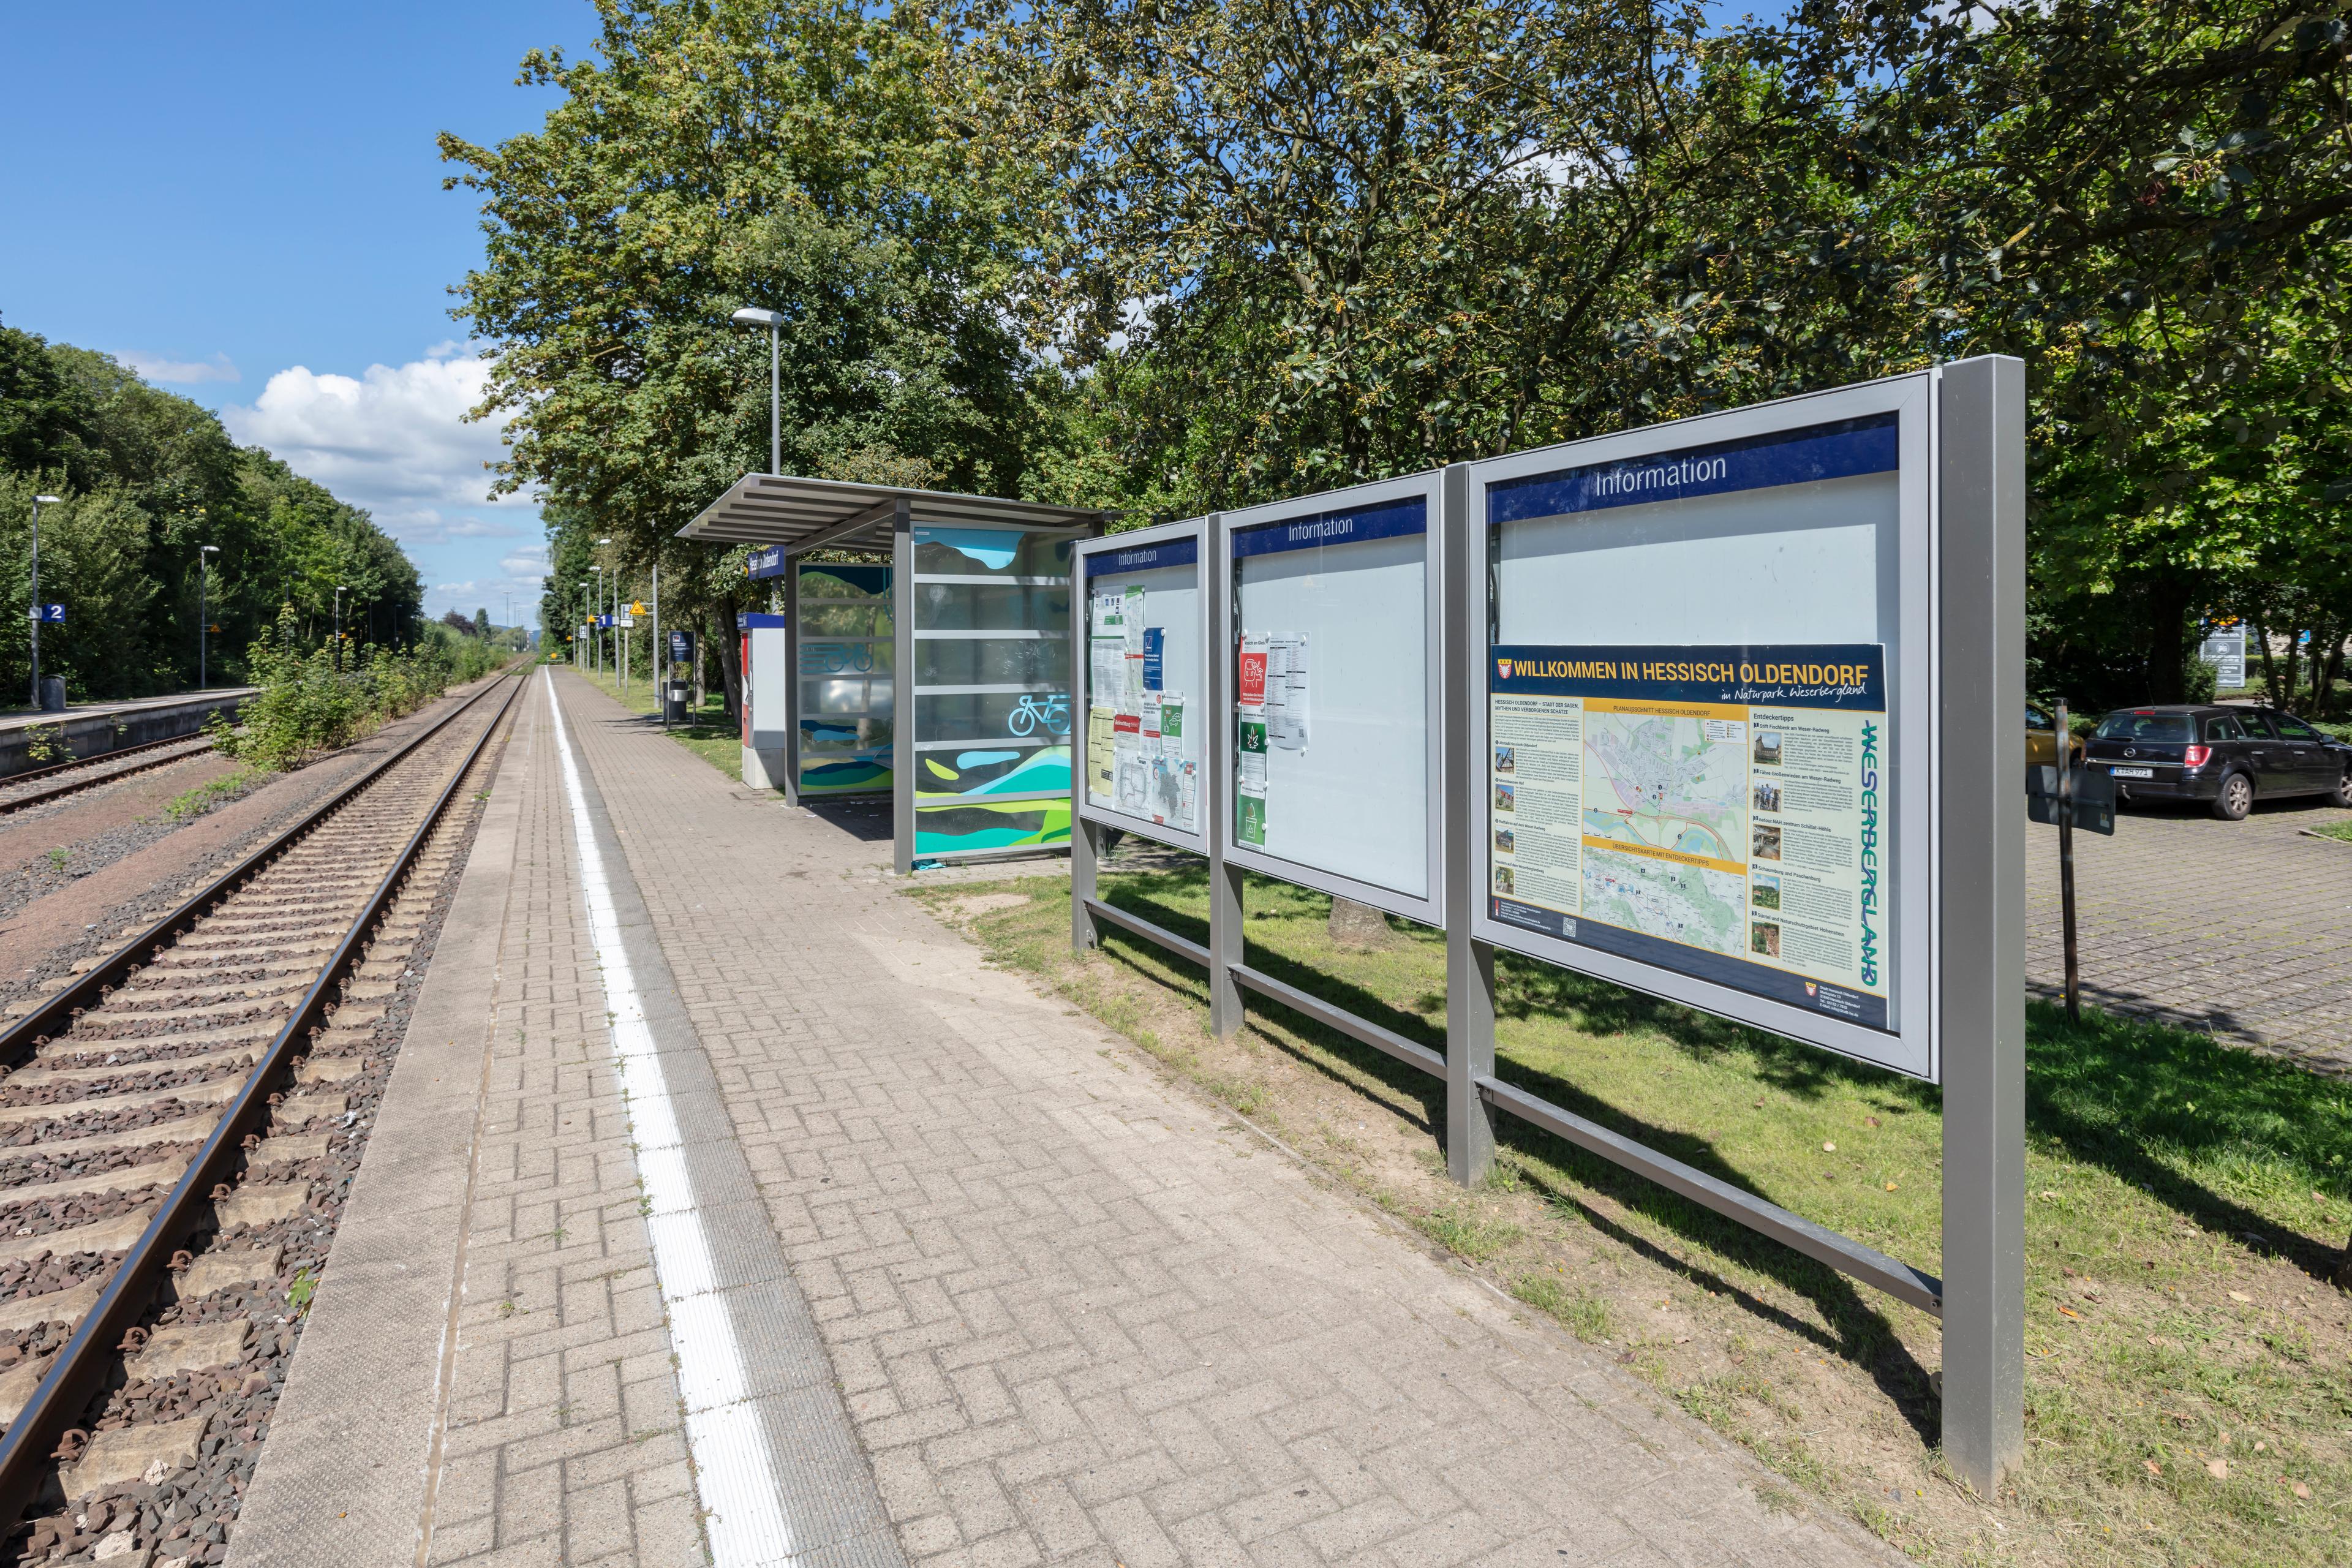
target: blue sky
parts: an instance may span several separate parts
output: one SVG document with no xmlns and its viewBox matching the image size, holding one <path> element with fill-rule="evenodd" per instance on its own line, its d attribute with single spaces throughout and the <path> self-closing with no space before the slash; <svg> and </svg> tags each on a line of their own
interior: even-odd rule
<svg viewBox="0 0 2352 1568">
<path fill-rule="evenodd" d="M 489 142 L 537 125 L 555 95 L 513 85 L 516 62 L 533 46 L 581 49 L 594 35 L 594 12 L 583 0 L 505 0 L 488 5 L 422 0 L 370 7 L 251 2 L 208 6 L 87 1 L 75 6 L 10 7 L 0 104 L 0 322 L 125 358 L 154 381 L 220 412 L 238 440 L 259 443 L 375 515 L 419 563 L 431 611 L 487 605 L 501 622 L 511 593 L 517 619 L 534 621 L 543 546 L 537 510 L 525 500 L 489 503 L 482 462 L 499 451 L 495 430 L 458 419 L 480 377 L 446 292 L 480 256 L 478 205 L 467 191 L 443 192 L 436 132 Z"/>
</svg>

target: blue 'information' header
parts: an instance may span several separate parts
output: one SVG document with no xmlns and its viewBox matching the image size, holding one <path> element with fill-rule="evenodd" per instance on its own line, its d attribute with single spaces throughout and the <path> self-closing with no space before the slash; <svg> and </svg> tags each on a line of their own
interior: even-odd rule
<svg viewBox="0 0 2352 1568">
<path fill-rule="evenodd" d="M 1885 659 L 1882 645 L 1777 645 L 1583 646 L 1490 645 L 1489 679 L 1491 692 L 1736 704 L 1770 704 L 1884 712 L 1886 709 Z"/>
<path fill-rule="evenodd" d="M 1513 521 L 1896 470 L 1899 466 L 1898 416 L 1888 413 L 1492 483 L 1487 488 L 1489 522 Z"/>
<path fill-rule="evenodd" d="M 1321 513 L 1237 530 L 1232 537 L 1232 553 L 1236 558 L 1426 533 L 1426 501 L 1420 496 L 1400 500 L 1349 510 Z"/>
<path fill-rule="evenodd" d="M 1196 564 L 1198 558 L 1198 539 L 1188 537 L 1129 548 L 1095 552 L 1087 556 L 1087 576 L 1091 577 Z"/>
</svg>

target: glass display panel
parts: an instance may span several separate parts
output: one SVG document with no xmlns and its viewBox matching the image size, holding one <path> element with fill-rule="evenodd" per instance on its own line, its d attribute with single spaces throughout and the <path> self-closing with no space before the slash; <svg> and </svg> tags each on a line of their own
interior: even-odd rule
<svg viewBox="0 0 2352 1568">
<path fill-rule="evenodd" d="M 914 592 L 918 630 L 995 630 L 1067 629 L 1069 605 L 1067 584 L 1043 585 L 998 584 L 978 580 L 971 584 L 929 582 L 917 584 Z"/>
<path fill-rule="evenodd" d="M 950 638 L 919 637 L 916 646 L 916 679 L 920 687 L 1015 684 L 1062 690 L 1067 688 L 1070 665 L 1066 636 L 1027 638 Z"/>
<path fill-rule="evenodd" d="M 1207 666 L 1202 634 L 1197 541 L 1189 538 L 1089 555 L 1087 583 L 1087 716 L 1084 765 L 1088 805 L 1191 834 L 1202 833 Z"/>
<path fill-rule="evenodd" d="M 1486 915 L 1494 921 L 1884 1031 L 1892 1028 L 1895 981 L 1892 919 L 1901 859 L 1891 773 L 1898 711 L 1899 425 L 1892 413 L 1496 482 L 1486 489 L 1490 633 L 1487 650 Z"/>
<path fill-rule="evenodd" d="M 1315 514 L 1234 531 L 1231 537 L 1239 632 L 1234 840 L 1236 846 L 1415 899 L 1429 899 L 1429 561 L 1428 502 L 1413 497 L 1348 511 Z"/>
<path fill-rule="evenodd" d="M 890 568 L 883 565 L 798 563 L 799 792 L 805 796 L 886 792 L 891 785 L 895 658 Z"/>
<path fill-rule="evenodd" d="M 919 577 L 935 574 L 1011 578 L 1030 577 L 1067 578 L 1074 543 L 1071 536 L 1025 532 L 1011 529 L 922 525 L 914 529 L 915 568 Z"/>
</svg>

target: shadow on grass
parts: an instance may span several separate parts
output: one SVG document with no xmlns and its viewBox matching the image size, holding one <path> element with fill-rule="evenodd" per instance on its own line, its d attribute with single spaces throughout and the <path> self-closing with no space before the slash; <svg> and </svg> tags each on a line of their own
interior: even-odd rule
<svg viewBox="0 0 2352 1568">
<path fill-rule="evenodd" d="M 1379 1081 L 1401 1105 L 1417 1106 L 1422 1130 L 1437 1135 L 1443 1125 L 1444 1087 L 1442 1081 L 1357 1040 L 1289 1011 L 1265 997 L 1249 993 L 1245 1003 L 1250 1009 L 1278 1011 L 1293 1029 L 1345 1061 L 1352 1068 Z M 1411 1039 L 1443 1050 L 1443 1031 L 1433 1031 L 1419 1016 L 1391 1006 L 1374 994 L 1259 947 L 1248 952 L 1252 966 Z M 1206 919 L 1160 900 L 1168 894 L 1205 897 L 1209 877 L 1205 862 L 1152 873 L 1155 888 L 1166 889 L 1160 896 L 1129 883 L 1106 884 L 1102 901 L 1205 946 L 1210 939 Z M 1291 1049 L 1277 1040 L 1273 1043 L 1295 1062 L 1360 1093 L 1360 1086 L 1332 1070 L 1328 1063 Z M 1108 927 L 1103 933 L 1171 959 L 1178 957 L 1139 937 Z"/>
<path fill-rule="evenodd" d="M 2074 1160 L 2100 1168 L 2208 1230 L 2230 1233 L 2325 1280 L 2336 1264 L 2336 1242 L 2289 1232 L 2202 1178 L 2232 1164 L 2285 1165 L 2294 1180 L 2345 1194 L 2352 1139 L 2352 1093 L 2342 1084 L 2193 1033 L 2093 1013 L 2071 1027 L 2057 1008 L 2028 1005 L 2028 1134 Z M 1627 1247 L 1864 1367 L 1926 1443 L 1937 1442 L 1937 1405 L 1927 1377 L 1874 1296 L 1845 1276 L 1550 1134 L 1506 1118 L 1501 1139 L 1692 1245 L 1771 1279 L 1820 1311 L 1828 1333 L 1601 1214 L 1568 1189 L 1522 1167 L 1532 1186 Z M 1818 1100 L 1835 1088 L 1859 1087 L 1879 1101 L 1940 1114 L 1940 1089 L 1589 977 L 1506 954 L 1498 956 L 1498 1012 L 1505 1020 L 1559 1016 L 1590 1034 L 1649 1033 L 1694 1060 L 1740 1056 L 1742 1068 L 1788 1095 Z M 1743 1189 L 1769 1196 L 1709 1140 L 1631 1117 L 1555 1074 L 1506 1058 L 1497 1070 L 1517 1086 Z M 1253 965 L 1327 1002 L 1443 1052 L 1443 1030 L 1374 993 L 1256 945 Z M 1282 1009 L 1294 1031 L 1420 1109 L 1423 1126 L 1443 1135 L 1444 1084 L 1349 1037 Z M 1105 885 L 1106 901 L 1204 944 L 1207 921 L 1182 907 L 1206 893 L 1206 866 L 1193 864 Z M 1345 1079 L 1312 1055 L 1286 1053 L 1337 1082 Z M 1425 1011 L 1443 1009 L 1438 994 L 1417 999 Z M 1248 1005 L 1260 1011 L 1278 1005 L 1252 994 Z"/>
<path fill-rule="evenodd" d="M 2268 1165 L 2315 1191 L 2351 1196 L 2352 1086 L 2193 1032 L 2122 1019 L 2093 1010 L 2073 1026 L 2055 1005 L 2034 1003 L 2028 1005 L 2027 1134 L 2052 1142 L 2074 1159 L 2098 1166 L 2209 1231 L 2224 1232 L 2324 1281 L 2341 1258 L 2334 1237 L 2314 1237 L 2294 1231 L 2201 1180 L 2196 1172 Z"/>
</svg>

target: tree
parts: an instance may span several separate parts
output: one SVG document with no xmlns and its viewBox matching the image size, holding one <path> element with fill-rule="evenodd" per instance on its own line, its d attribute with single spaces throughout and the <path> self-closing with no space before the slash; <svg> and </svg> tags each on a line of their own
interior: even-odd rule
<svg viewBox="0 0 2352 1568">
<path fill-rule="evenodd" d="M 1091 378 L 1078 393 L 1080 426 L 1129 427 L 1123 489 L 1191 510 L 1338 485 L 1606 429 L 1662 412 L 1646 384 L 1615 373 L 1632 363 L 1619 331 L 1657 254 L 1726 181 L 1748 177 L 1769 151 L 1740 77 L 1711 67 L 1700 7 L 1623 0 L 1591 5 L 1365 0 L 1310 7 L 1282 0 L 1118 1 L 1021 11 L 994 35 L 988 100 L 1007 163 L 1029 157 L 1053 170 L 1060 193 L 1024 288 L 1033 332 Z M 1081 437 L 1065 458 L 1104 473 L 1102 441 Z"/>
<path fill-rule="evenodd" d="M 466 171 L 451 179 L 484 195 L 486 261 L 465 280 L 460 310 L 497 353 L 485 412 L 508 411 L 511 453 L 500 483 L 538 486 L 566 518 L 592 518 L 634 574 L 659 562 L 669 602 L 709 628 L 732 699 L 739 683 L 732 626 L 741 576 L 719 568 L 724 553 L 677 542 L 674 531 L 744 471 L 767 467 L 768 342 L 729 327 L 731 310 L 749 302 L 782 310 L 786 467 L 820 475 L 1018 492 L 1025 457 L 1022 357 L 998 310 L 1000 214 L 961 143 L 940 132 L 932 88 L 949 43 L 944 27 L 915 7 L 872 12 L 852 4 L 604 0 L 597 60 L 527 58 L 525 76 L 564 93 L 541 130 L 488 149 L 444 135 L 443 154 Z M 556 529 L 556 597 L 572 594 L 562 527 Z"/>
<path fill-rule="evenodd" d="M 45 595 L 68 604 L 66 629 L 44 636 L 44 667 L 66 677 L 76 697 L 133 697 L 192 686 L 203 641 L 214 677 L 241 679 L 245 649 L 269 629 L 281 603 L 297 605 L 309 635 L 321 636 L 336 583 L 352 586 L 351 607 L 380 637 L 404 635 L 421 608 L 421 584 L 405 554 L 366 517 L 259 449 L 237 447 L 209 410 L 149 385 L 109 356 L 0 328 L 0 544 L 24 580 L 31 494 L 58 492 L 68 504 L 43 511 Z M 23 668 L 30 639 L 0 651 L 0 679 L 12 662 Z"/>
</svg>

